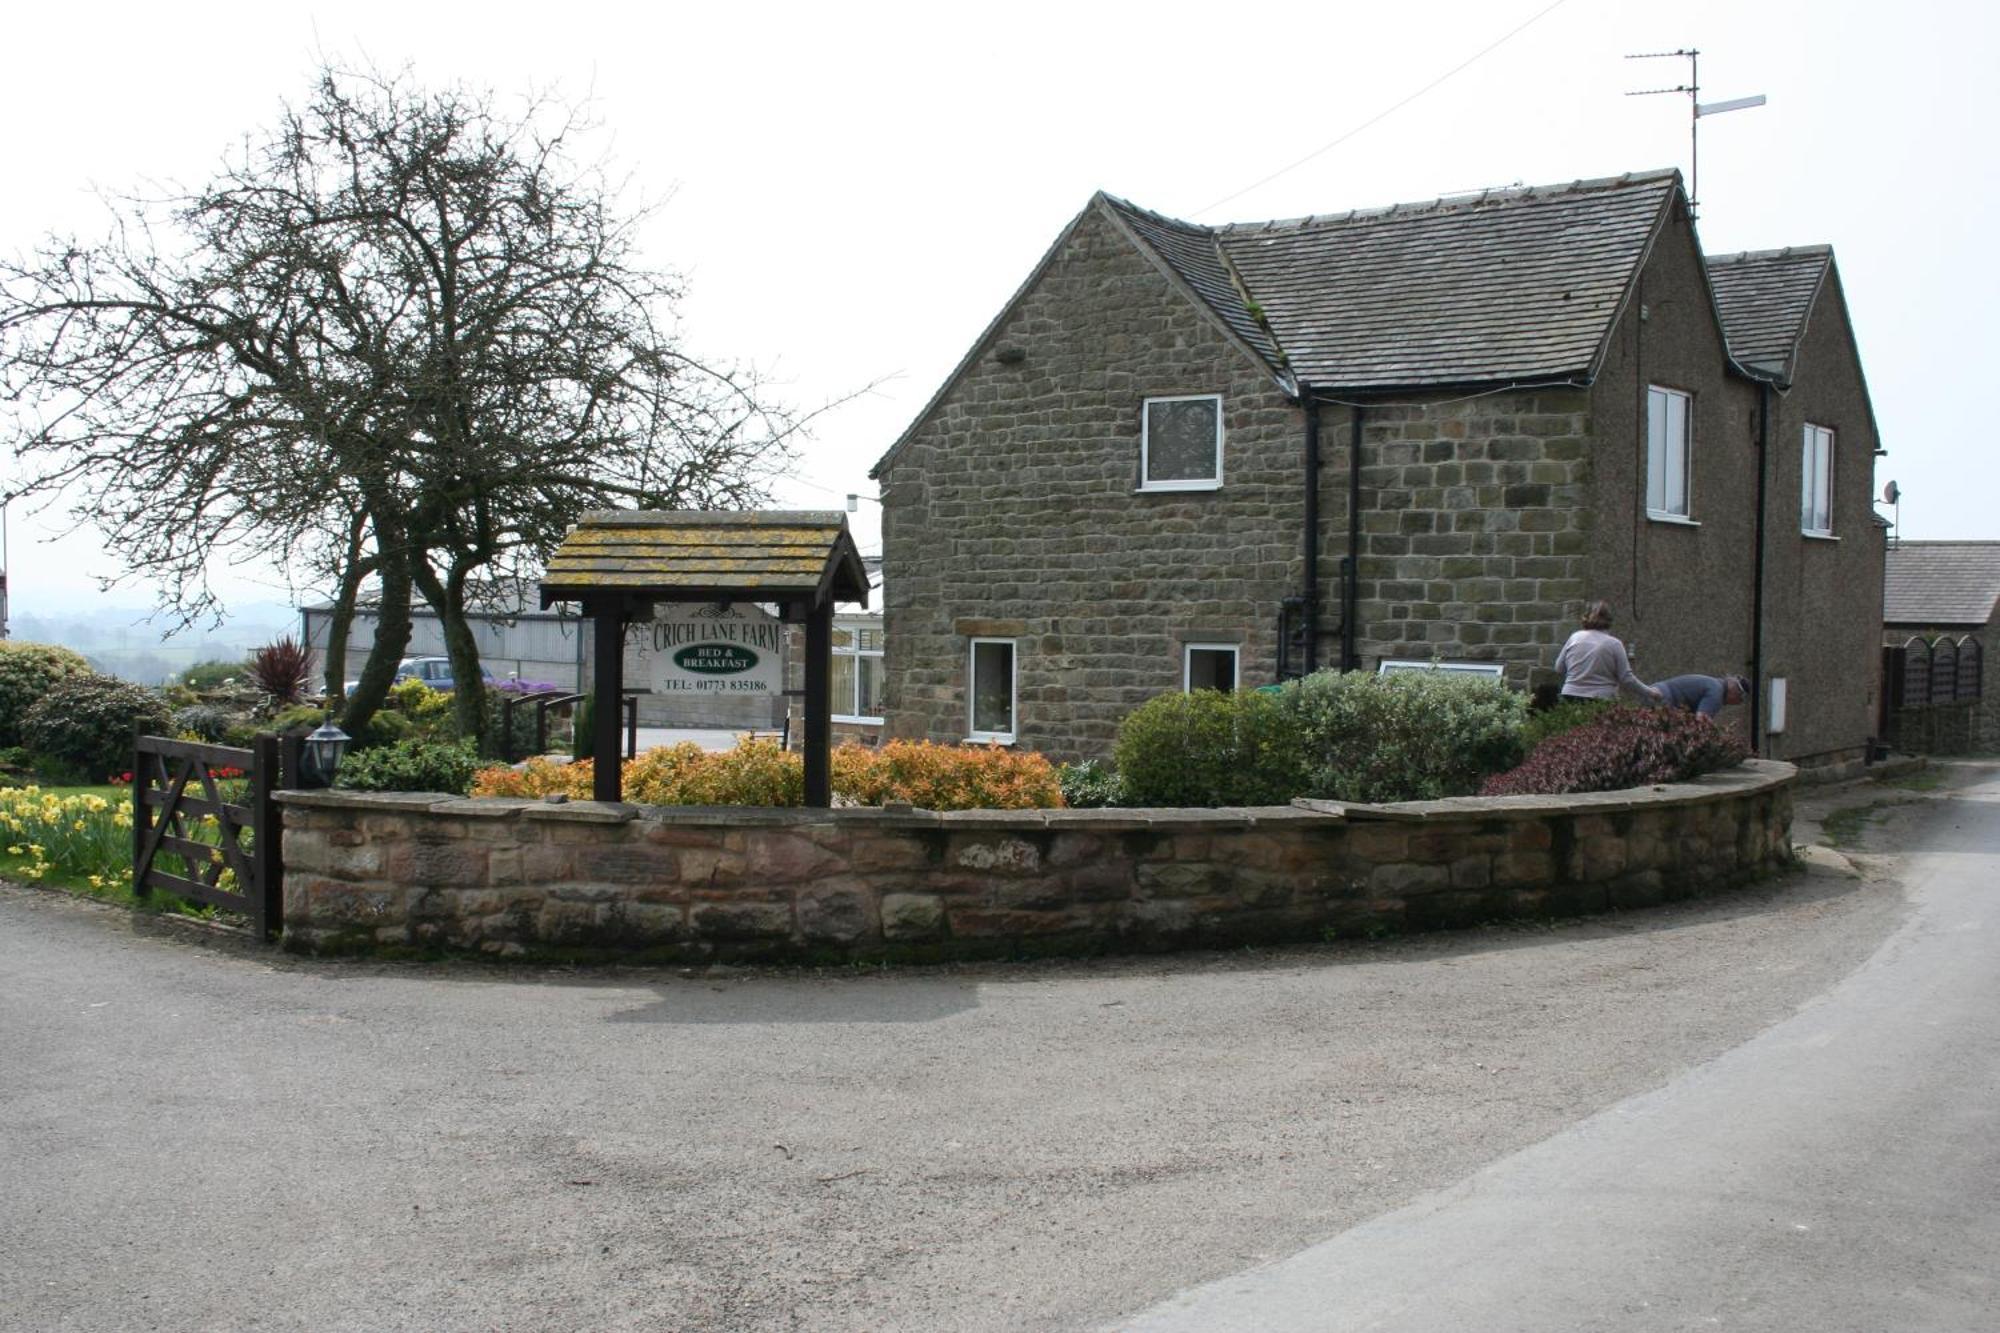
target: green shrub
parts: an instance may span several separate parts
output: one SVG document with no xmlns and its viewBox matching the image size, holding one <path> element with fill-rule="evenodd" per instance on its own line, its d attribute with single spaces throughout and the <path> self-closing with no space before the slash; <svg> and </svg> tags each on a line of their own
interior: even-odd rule
<svg viewBox="0 0 2000 1333">
<path fill-rule="evenodd" d="M 221 743 L 239 719 L 228 710 L 214 705 L 194 704 L 173 710 L 172 725 L 177 734 L 191 734 L 206 742 Z"/>
<path fill-rule="evenodd" d="M 448 734 L 440 736 L 422 730 L 405 714 L 388 709 L 379 709 L 371 716 L 366 725 L 350 732 L 350 752 L 361 752 L 385 747 L 409 740 L 417 740 L 448 744 L 457 738 Z M 336 718 L 335 725 L 342 725 Z"/>
<path fill-rule="evenodd" d="M 1518 764 L 1526 751 L 1521 737 L 1527 714 L 1527 699 L 1499 682 L 1446 672 L 1402 672 L 1383 675 L 1325 672 L 1288 684 L 1282 696 L 1286 714 L 1304 749 L 1305 781 L 1301 795 L 1371 804 L 1474 794 L 1485 777 Z"/>
<path fill-rule="evenodd" d="M 1560 702 L 1545 710 L 1530 713 L 1523 731 L 1523 743 L 1530 753 L 1545 740 L 1591 722 L 1598 718 L 1606 709 L 1617 706 L 1613 700 L 1574 700 Z"/>
<path fill-rule="evenodd" d="M 308 733 L 320 726 L 329 715 L 325 708 L 308 704 L 300 704 L 283 709 L 272 716 L 263 729 L 281 734 L 294 733 Z"/>
<path fill-rule="evenodd" d="M 488 687 L 483 693 L 488 748 L 496 754 L 525 757 L 534 753 L 536 740 L 535 709 L 529 705 L 516 705 L 512 715 L 512 736 L 504 735 L 504 703 L 531 691 L 533 687 L 501 685 Z"/>
<path fill-rule="evenodd" d="M 384 712 L 391 711 L 402 716 L 410 726 L 405 734 L 432 741 L 450 741 L 459 739 L 454 712 L 453 694 L 437 690 L 420 680 L 411 679 L 398 682 L 391 687 L 386 698 Z"/>
<path fill-rule="evenodd" d="M 61 678 L 90 674 L 91 669 L 86 659 L 72 650 L 58 646 L 0 639 L 0 746 L 20 745 L 23 738 L 22 724 L 27 711 Z"/>
<path fill-rule="evenodd" d="M 1105 808 L 1124 804 L 1122 782 L 1115 770 L 1102 761 L 1090 760 L 1058 766 L 1057 777 L 1065 805 L 1070 808 Z"/>
<path fill-rule="evenodd" d="M 80 769 L 90 782 L 103 783 L 110 773 L 131 770 L 134 758 L 133 741 L 135 730 L 151 734 L 169 734 L 173 728 L 172 716 L 156 691 L 110 677 L 91 673 L 65 676 L 55 681 L 21 719 L 22 739 L 37 754 Z"/>
<path fill-rule="evenodd" d="M 1261 805 L 1286 802 L 1303 789 L 1305 773 L 1298 735 L 1279 695 L 1256 692 L 1193 691 L 1159 696 L 1132 712 L 1121 725 L 1114 755 L 1126 803 L 1139 806 L 1206 806 Z"/>
<path fill-rule="evenodd" d="M 336 785 L 341 788 L 363 791 L 432 792 L 465 794 L 481 764 L 470 742 L 438 742 L 412 738 L 357 753 L 350 753 L 342 764 Z"/>
<path fill-rule="evenodd" d="M 231 682 L 247 678 L 247 666 L 241 662 L 213 660 L 198 663 L 190 667 L 181 674 L 179 684 L 195 691 L 213 690 Z"/>
</svg>

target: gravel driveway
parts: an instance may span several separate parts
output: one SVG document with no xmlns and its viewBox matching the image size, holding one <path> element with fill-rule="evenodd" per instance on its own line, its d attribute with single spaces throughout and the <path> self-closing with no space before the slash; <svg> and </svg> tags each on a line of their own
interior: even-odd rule
<svg viewBox="0 0 2000 1333">
<path fill-rule="evenodd" d="M 35 890 L 0 885 L 0 1327 L 11 1329 L 1039 1329 L 1087 1327 L 1354 1225 L 1716 1055 L 1789 1013 L 1864 959 L 1904 912 L 1894 880 L 1830 864 L 1721 899 L 1563 925 L 1174 958 L 813 973 L 419 967 L 301 961 L 138 930 L 127 915 Z M 1828 801 L 1809 794 L 1804 829 Z"/>
</svg>

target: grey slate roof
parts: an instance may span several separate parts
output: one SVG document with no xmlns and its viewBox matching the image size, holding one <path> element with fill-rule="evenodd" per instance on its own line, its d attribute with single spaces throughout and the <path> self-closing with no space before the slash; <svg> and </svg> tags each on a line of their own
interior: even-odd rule
<svg viewBox="0 0 2000 1333">
<path fill-rule="evenodd" d="M 1797 351 L 1813 306 L 1831 265 L 1831 249 L 1825 246 L 1806 246 L 1707 258 L 1706 264 L 1731 355 L 1738 361 L 1790 381 Z"/>
<path fill-rule="evenodd" d="M 1983 626 L 1991 622 L 2000 594 L 2000 541 L 1903 541 L 1887 550 L 1884 604 L 1885 624 L 1916 627 Z"/>
<path fill-rule="evenodd" d="M 1245 303 L 1227 267 L 1210 229 L 1166 218 L 1107 195 L 1102 199 L 1122 221 L 1162 258 L 1228 326 L 1274 368 L 1280 364 L 1279 348 Z"/>
<path fill-rule="evenodd" d="M 1556 186 L 1510 190 L 1281 222 L 1205 228 L 1164 218 L 1107 196 L 1105 201 L 1226 322 L 1259 349 L 1275 341 L 1274 367 L 1323 389 L 1395 388 L 1589 378 L 1668 207 L 1681 191 L 1678 172 L 1663 171 Z M 1262 311 L 1261 323 L 1242 293 Z"/>
</svg>

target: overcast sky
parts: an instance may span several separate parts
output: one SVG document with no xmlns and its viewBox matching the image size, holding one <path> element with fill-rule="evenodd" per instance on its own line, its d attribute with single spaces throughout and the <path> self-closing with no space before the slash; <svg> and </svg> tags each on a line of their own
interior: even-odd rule
<svg viewBox="0 0 2000 1333">
<path fill-rule="evenodd" d="M 1769 105 L 1702 121 L 1699 231 L 1710 254 L 1820 242 L 1834 245 L 1888 457 L 1877 461 L 1876 486 L 1898 480 L 1907 538 L 2000 538 L 2000 476 L 1984 390 L 2000 360 L 1992 220 L 1999 211 L 1992 88 L 1999 23 L 1987 5 L 1500 0 L 1385 6 L 1331 3 L 1199 4 L 1013 4 L 449 5 L 402 3 L 35 6 L 10 13 L 0 113 L 8 187 L 0 197 L 0 250 L 21 250 L 52 229 L 103 230 L 95 189 L 203 180 L 231 140 L 271 123 L 282 99 L 303 100 L 319 57 L 411 68 L 424 83 L 470 82 L 508 94 L 540 87 L 595 101 L 605 149 L 645 196 L 668 200 L 647 237 L 646 260 L 686 275 L 685 330 L 694 350 L 754 362 L 806 408 L 879 381 L 875 391 L 825 417 L 781 503 L 840 508 L 847 492 L 873 493 L 865 475 L 1095 189 L 1171 214 L 1213 224 L 1336 211 L 1485 188 L 1689 165 L 1687 99 L 1621 95 L 1686 82 L 1685 60 L 1626 61 L 1624 54 L 1698 47 L 1703 101 L 1766 93 Z M 15 610 L 56 610 L 117 568 L 90 542 L 57 543 L 17 511 L 9 533 Z M 283 590 L 225 577 L 239 599 L 285 598 Z M 854 517 L 864 550 L 878 547 L 874 505 Z M 145 605 L 136 588 L 104 595 L 109 603 Z"/>
</svg>

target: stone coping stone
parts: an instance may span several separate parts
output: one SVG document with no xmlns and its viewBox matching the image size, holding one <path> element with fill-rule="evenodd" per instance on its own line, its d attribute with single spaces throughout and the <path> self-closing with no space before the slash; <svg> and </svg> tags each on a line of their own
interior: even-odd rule
<svg viewBox="0 0 2000 1333">
<path fill-rule="evenodd" d="M 663 824 L 779 829 L 809 825 L 858 825 L 889 830 L 983 831 L 1193 832 L 1255 828 L 1307 828 L 1342 821 L 1422 822 L 1449 819 L 1528 819 L 1559 813 L 1603 814 L 1667 805 L 1703 804 L 1797 781 L 1799 769 L 1782 761 L 1751 759 L 1735 769 L 1705 775 L 1690 782 L 1608 792 L 1545 796 L 1467 797 L 1376 805 L 1299 798 L 1284 806 L 1237 808 L 1146 808 L 932 811 L 901 805 L 823 809 L 728 806 L 656 806 L 590 801 L 549 802 L 516 798 L 465 798 L 443 793 L 403 793 L 312 790 L 279 791 L 273 795 L 283 804 L 316 809 L 424 813 L 482 819 L 522 818 L 558 822 L 612 824 L 642 819 Z"/>
<path fill-rule="evenodd" d="M 629 822 L 637 818 L 642 808 L 628 803 L 585 801 L 569 801 L 560 803 L 526 802 L 520 806 L 520 818 L 553 822 L 612 824 Z"/>
<path fill-rule="evenodd" d="M 1782 761 L 1749 759 L 1735 769 L 1708 774 L 1684 783 L 1592 793 L 1487 797 L 1464 797 L 1374 805 L 1299 798 L 1292 802 L 1293 808 L 1342 816 L 1355 821 L 1420 822 L 1474 817 L 1498 819 L 1530 819 L 1558 813 L 1616 813 L 1667 804 L 1688 805 L 1708 803 L 1797 780 L 1798 768 Z"/>
<path fill-rule="evenodd" d="M 519 798 L 489 797 L 438 800 L 429 807 L 431 813 L 455 817 L 490 819 L 512 819 L 529 803 Z"/>
<path fill-rule="evenodd" d="M 307 808 L 352 811 L 389 811 L 406 814 L 425 812 L 439 802 L 460 800 L 447 793 L 362 792 L 346 790 L 315 789 L 311 790 L 282 790 L 273 793 L 273 799 L 284 805 Z"/>
</svg>

